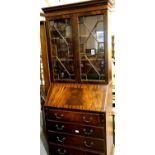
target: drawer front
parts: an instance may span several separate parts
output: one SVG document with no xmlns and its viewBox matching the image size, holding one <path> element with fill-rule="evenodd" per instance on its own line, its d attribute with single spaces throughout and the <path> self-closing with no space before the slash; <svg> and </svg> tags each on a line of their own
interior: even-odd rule
<svg viewBox="0 0 155 155">
<path fill-rule="evenodd" d="M 71 146 L 76 147 L 78 147 L 82 149 L 95 150 L 100 152 L 101 150 L 101 152 L 105 151 L 105 147 L 104 138 L 103 140 L 99 139 L 91 138 L 80 136 L 72 135 L 61 133 L 50 131 L 49 133 L 48 131 L 49 141 L 50 142 L 52 142 L 58 144 Z"/>
<path fill-rule="evenodd" d="M 105 138 L 104 133 L 104 127 L 99 127 L 89 126 L 77 124 L 72 124 L 64 122 L 57 121 L 53 121 L 49 120 L 48 122 L 47 120 L 46 126 L 48 130 L 56 131 L 61 132 L 69 133 L 77 135 L 92 137 L 101 138 Z"/>
<path fill-rule="evenodd" d="M 80 150 L 77 148 L 73 148 L 65 146 L 58 145 L 51 143 L 49 144 L 49 148 L 51 155 L 106 155 L 104 153 L 90 152 L 91 151 Z"/>
<path fill-rule="evenodd" d="M 61 121 L 67 121 L 76 123 L 80 123 L 88 125 L 92 125 L 103 126 L 104 124 L 104 114 L 97 114 L 85 112 L 80 112 L 70 111 L 50 109 L 51 110 L 46 111 L 45 114 L 47 119 L 49 119 Z"/>
</svg>

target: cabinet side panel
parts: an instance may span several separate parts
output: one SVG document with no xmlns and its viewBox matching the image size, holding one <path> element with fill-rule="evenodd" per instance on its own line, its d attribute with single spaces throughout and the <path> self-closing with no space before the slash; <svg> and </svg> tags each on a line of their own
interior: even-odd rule
<svg viewBox="0 0 155 155">
<path fill-rule="evenodd" d="M 107 13 L 108 23 L 108 73 L 109 83 L 111 83 L 112 79 L 112 62 L 113 64 L 112 59 L 112 26 L 113 28 L 112 23 L 112 13 L 109 9 Z"/>
<path fill-rule="evenodd" d="M 113 143 L 113 124 L 112 109 L 112 83 L 110 83 L 108 89 L 107 103 L 106 112 L 106 131 L 107 147 L 107 155 L 112 155 Z"/>
<path fill-rule="evenodd" d="M 106 72 L 106 84 L 110 83 L 112 79 L 112 53 L 111 42 L 112 44 L 111 39 L 112 41 L 111 35 L 112 37 L 111 32 L 111 23 L 110 19 L 111 21 L 110 12 L 109 10 L 106 10 L 104 14 L 104 19 L 105 25 L 104 30 L 105 28 L 105 37 L 104 35 L 105 39 L 104 37 L 105 41 L 105 56 L 106 64 L 105 68 Z"/>
<path fill-rule="evenodd" d="M 42 56 L 43 70 L 45 85 L 45 90 L 46 96 L 50 85 L 50 77 L 49 72 L 48 57 L 48 53 L 47 42 L 46 33 L 45 22 L 41 22 L 40 25 L 40 34 L 41 50 Z"/>
</svg>

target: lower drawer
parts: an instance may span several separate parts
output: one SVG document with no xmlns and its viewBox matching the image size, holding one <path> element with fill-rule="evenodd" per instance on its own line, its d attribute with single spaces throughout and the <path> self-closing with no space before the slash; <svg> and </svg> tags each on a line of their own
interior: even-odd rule
<svg viewBox="0 0 155 155">
<path fill-rule="evenodd" d="M 104 152 L 105 150 L 105 143 L 104 139 L 100 140 L 102 139 L 90 138 L 89 138 L 82 136 L 78 136 L 69 134 L 65 134 L 60 132 L 61 133 L 50 131 L 48 133 L 49 142 L 55 143 L 58 144 L 71 146 L 76 147 L 78 147 L 82 149 L 87 149 L 91 151 L 91 150 L 95 150 L 99 152 Z"/>
<path fill-rule="evenodd" d="M 74 134 L 84 136 L 88 136 L 98 138 L 102 138 L 106 137 L 104 135 L 104 127 L 97 127 L 84 125 L 72 123 L 73 124 L 69 123 L 57 121 L 49 120 L 46 122 L 46 126 L 48 130 L 56 131 L 60 132 L 60 131 L 62 132 Z"/>
<path fill-rule="evenodd" d="M 77 148 L 73 148 L 65 146 L 59 145 L 52 143 L 50 143 L 49 146 L 50 155 L 104 155 L 106 154 L 102 153 L 93 152 L 85 150 L 80 150 Z"/>
</svg>

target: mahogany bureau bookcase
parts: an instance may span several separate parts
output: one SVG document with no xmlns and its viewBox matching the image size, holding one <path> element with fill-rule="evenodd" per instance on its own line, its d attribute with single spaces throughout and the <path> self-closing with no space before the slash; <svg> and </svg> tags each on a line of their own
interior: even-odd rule
<svg viewBox="0 0 155 155">
<path fill-rule="evenodd" d="M 53 7 L 43 8 L 46 20 L 46 31 L 48 50 L 47 55 L 48 61 L 46 62 L 48 67 L 50 79 L 50 87 L 48 91 L 46 101 L 44 107 L 44 115 L 46 126 L 48 146 L 49 146 L 49 155 L 111 155 L 113 143 L 112 118 L 111 112 L 112 108 L 112 74 L 111 70 L 112 60 L 110 27 L 110 17 L 112 5 L 112 1 L 106 0 L 93 0 L 84 2 L 62 5 Z"/>
</svg>

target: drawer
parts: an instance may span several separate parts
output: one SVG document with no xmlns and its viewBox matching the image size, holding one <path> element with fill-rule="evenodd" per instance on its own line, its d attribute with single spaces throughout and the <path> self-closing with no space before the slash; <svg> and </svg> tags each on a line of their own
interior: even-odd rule
<svg viewBox="0 0 155 155">
<path fill-rule="evenodd" d="M 58 121 L 48 120 L 46 124 L 47 129 L 49 130 L 68 133 L 74 134 L 76 135 L 87 136 L 99 138 L 103 138 L 105 137 L 104 134 L 104 127 L 100 127 L 88 126 L 79 124 L 63 122 Z"/>
<path fill-rule="evenodd" d="M 66 145 L 74 147 L 78 147 L 82 149 L 87 149 L 91 151 L 91 150 L 95 150 L 100 152 L 104 152 L 105 150 L 105 144 L 104 139 L 100 140 L 102 139 L 90 138 L 82 136 L 78 136 L 74 135 L 61 133 L 51 131 L 49 132 L 48 133 L 49 142 L 55 143 L 57 144 Z"/>
<path fill-rule="evenodd" d="M 49 150 L 51 155 L 106 155 L 103 153 L 92 152 L 84 150 L 80 150 L 77 148 L 68 147 L 63 145 L 64 146 L 55 144 L 54 143 L 50 143 L 49 146 Z"/>
<path fill-rule="evenodd" d="M 76 123 L 80 123 L 88 125 L 103 126 L 104 124 L 104 113 L 98 113 L 100 114 L 95 113 L 85 112 L 79 112 L 73 111 L 59 110 L 51 109 L 46 111 L 45 110 L 46 119 L 49 119 L 61 121 L 67 121 Z"/>
</svg>

